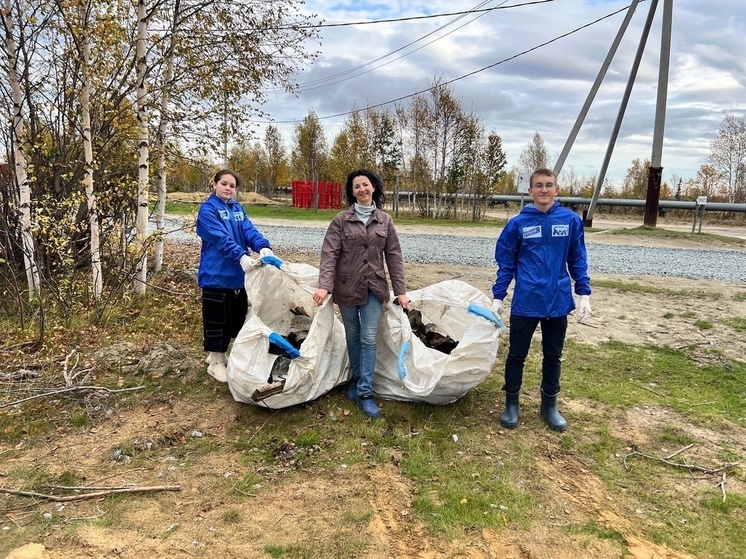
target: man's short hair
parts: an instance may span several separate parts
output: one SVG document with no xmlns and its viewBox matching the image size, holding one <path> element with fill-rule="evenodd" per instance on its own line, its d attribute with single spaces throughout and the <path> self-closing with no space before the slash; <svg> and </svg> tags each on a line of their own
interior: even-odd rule
<svg viewBox="0 0 746 559">
<path fill-rule="evenodd" d="M 551 170 L 547 168 L 538 168 L 530 175 L 529 184 L 530 187 L 533 186 L 534 178 L 537 176 L 549 176 L 553 177 L 556 184 L 556 174 Z"/>
</svg>

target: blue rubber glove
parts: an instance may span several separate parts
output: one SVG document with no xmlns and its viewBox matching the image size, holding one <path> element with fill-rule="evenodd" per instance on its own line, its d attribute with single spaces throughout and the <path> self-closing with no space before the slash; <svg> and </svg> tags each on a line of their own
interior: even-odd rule
<svg viewBox="0 0 746 559">
<path fill-rule="evenodd" d="M 270 265 L 274 266 L 279 269 L 282 266 L 283 262 L 281 259 L 273 255 L 270 255 L 261 257 L 262 264 L 266 265 Z"/>
<path fill-rule="evenodd" d="M 277 332 L 273 332 L 268 336 L 269 341 L 273 343 L 282 349 L 285 353 L 288 358 L 294 359 L 300 356 L 300 352 L 293 346 L 283 337 Z"/>
<path fill-rule="evenodd" d="M 504 324 L 498 315 L 491 310 L 479 305 L 470 302 L 467 312 L 474 315 L 479 316 L 493 323 L 496 327 L 501 328 L 505 325 Z"/>
</svg>

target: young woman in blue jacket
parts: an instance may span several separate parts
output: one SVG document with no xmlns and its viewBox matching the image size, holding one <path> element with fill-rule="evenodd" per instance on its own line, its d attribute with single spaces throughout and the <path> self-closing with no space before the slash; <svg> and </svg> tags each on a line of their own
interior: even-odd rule
<svg viewBox="0 0 746 559">
<path fill-rule="evenodd" d="M 591 291 L 582 219 L 578 215 L 554 201 L 559 192 L 554 171 L 543 168 L 535 171 L 530 178 L 528 192 L 534 202 L 525 206 L 518 215 L 508 221 L 496 244 L 495 257 L 498 267 L 493 293 L 493 311 L 499 315 L 510 283 L 516 280 L 510 310 L 509 347 L 505 368 L 506 408 L 500 420 L 502 426 L 513 430 L 518 426 L 520 414 L 519 395 L 522 383 L 524 365 L 535 329 L 540 325 L 543 356 L 540 413 L 551 429 L 564 432 L 568 425 L 557 408 L 557 396 L 560 390 L 561 359 L 567 327 L 567 317 L 575 308 L 572 286 L 579 297 L 577 320 L 583 322 L 591 316 L 590 298 Z"/>
<path fill-rule="evenodd" d="M 248 300 L 244 285 L 245 272 L 252 267 L 251 251 L 258 252 L 260 256 L 273 255 L 270 243 L 252 223 L 243 207 L 237 200 L 237 192 L 241 184 L 241 177 L 232 170 L 223 169 L 217 172 L 213 180 L 213 192 L 199 208 L 195 230 L 202 241 L 197 283 L 202 290 L 202 302 L 204 349 L 207 353 L 208 373 L 219 382 L 226 382 L 227 350 L 232 339 L 236 337 L 244 323 L 248 310 Z"/>
</svg>

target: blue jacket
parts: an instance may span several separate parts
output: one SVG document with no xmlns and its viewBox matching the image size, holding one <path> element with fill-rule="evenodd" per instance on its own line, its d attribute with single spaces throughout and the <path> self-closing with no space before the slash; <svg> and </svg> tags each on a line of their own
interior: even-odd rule
<svg viewBox="0 0 746 559">
<path fill-rule="evenodd" d="M 590 295 L 591 291 L 582 221 L 578 215 L 555 202 L 545 214 L 530 203 L 516 216 L 509 220 L 499 237 L 496 245 L 495 256 L 498 267 L 496 280 L 492 290 L 495 299 L 504 299 L 511 281 L 516 279 L 511 306 L 511 315 L 544 318 L 567 316 L 575 307 L 572 291 L 571 278 L 575 281 L 575 294 L 580 295 Z"/>
<path fill-rule="evenodd" d="M 226 203 L 213 193 L 199 208 L 196 225 L 196 232 L 202 240 L 201 253 L 198 275 L 198 284 L 200 288 L 238 289 L 244 287 L 244 272 L 239 263 L 240 258 L 252 250 L 256 252 L 263 248 L 270 248 L 270 243 L 253 225 L 241 204 L 233 198 Z"/>
</svg>

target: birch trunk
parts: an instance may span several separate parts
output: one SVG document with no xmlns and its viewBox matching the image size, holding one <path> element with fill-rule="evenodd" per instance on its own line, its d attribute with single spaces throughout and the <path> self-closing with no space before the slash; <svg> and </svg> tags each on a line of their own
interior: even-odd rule
<svg viewBox="0 0 746 559">
<path fill-rule="evenodd" d="M 139 257 L 135 272 L 134 291 L 137 295 L 142 295 L 146 292 L 147 272 L 147 233 L 149 192 L 149 135 L 146 114 L 146 85 L 145 81 L 146 69 L 146 49 L 147 29 L 145 0 L 138 0 L 138 30 L 136 56 L 137 60 L 137 115 L 138 137 L 138 181 L 136 231 L 136 247 Z"/>
<path fill-rule="evenodd" d="M 166 157 L 170 116 L 168 111 L 173 77 L 173 55 L 176 38 L 178 23 L 181 16 L 180 11 L 180 0 L 175 0 L 170 43 L 166 58 L 166 65 L 163 79 L 158 137 L 159 148 L 158 163 L 158 203 L 156 213 L 156 222 L 157 240 L 154 253 L 154 273 L 159 272 L 162 266 L 164 247 L 164 217 L 167 194 L 166 187 L 167 172 Z"/>
<path fill-rule="evenodd" d="M 4 24 L 6 36 L 6 45 L 8 65 L 8 79 L 12 94 L 13 106 L 13 153 L 15 165 L 15 174 L 19 191 L 19 224 L 29 296 L 31 300 L 40 297 L 40 278 L 31 229 L 31 215 L 30 208 L 31 202 L 28 172 L 28 165 L 25 152 L 26 140 L 26 127 L 22 109 L 22 97 L 20 84 L 16 68 L 17 63 L 16 46 L 13 36 L 14 29 L 12 15 L 13 6 L 10 0 L 5 0 L 4 9 Z"/>
<path fill-rule="evenodd" d="M 93 178 L 93 151 L 91 133 L 90 100 L 91 87 L 90 82 L 90 33 L 86 14 L 89 6 L 83 6 L 81 16 L 84 28 L 81 43 L 81 51 L 83 66 L 82 70 L 81 113 L 83 133 L 84 155 L 84 181 L 90 229 L 90 240 L 92 279 L 92 285 L 94 297 L 97 301 L 101 298 L 103 290 L 100 244 L 100 230 L 98 220 L 96 195 L 94 191 Z"/>
</svg>

